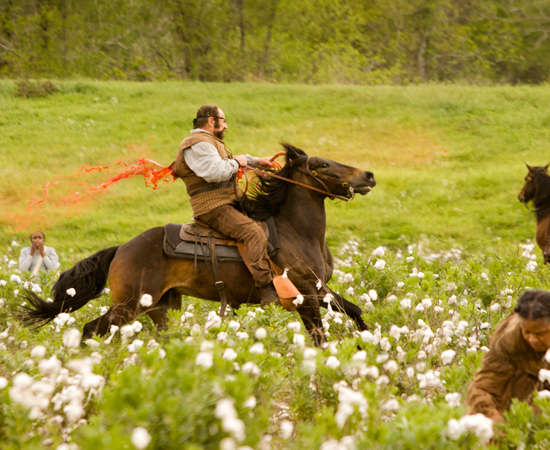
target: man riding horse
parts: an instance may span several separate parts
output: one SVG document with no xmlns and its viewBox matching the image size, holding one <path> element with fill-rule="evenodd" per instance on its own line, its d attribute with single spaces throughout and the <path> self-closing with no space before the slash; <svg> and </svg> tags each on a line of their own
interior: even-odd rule
<svg viewBox="0 0 550 450">
<path fill-rule="evenodd" d="M 233 155 L 223 142 L 227 125 L 223 111 L 217 105 L 204 105 L 197 112 L 190 135 L 180 145 L 173 168 L 176 173 L 185 183 L 189 195 L 194 217 L 221 233 L 245 244 L 251 271 L 256 287 L 260 290 L 262 307 L 279 300 L 273 284 L 267 248 L 267 238 L 265 232 L 257 223 L 235 208 L 243 194 L 236 182 L 236 175 L 240 167 L 246 167 L 249 163 L 269 167 L 274 166 L 269 157 L 259 158 L 248 155 Z"/>
</svg>

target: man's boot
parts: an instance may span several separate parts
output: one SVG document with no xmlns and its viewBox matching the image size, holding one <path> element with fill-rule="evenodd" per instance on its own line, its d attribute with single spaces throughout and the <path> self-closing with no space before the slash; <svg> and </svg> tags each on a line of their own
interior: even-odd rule
<svg viewBox="0 0 550 450">
<path fill-rule="evenodd" d="M 272 281 L 267 284 L 259 288 L 261 297 L 261 306 L 264 307 L 271 303 L 275 303 L 281 306 L 280 300 L 274 286 Z"/>
</svg>

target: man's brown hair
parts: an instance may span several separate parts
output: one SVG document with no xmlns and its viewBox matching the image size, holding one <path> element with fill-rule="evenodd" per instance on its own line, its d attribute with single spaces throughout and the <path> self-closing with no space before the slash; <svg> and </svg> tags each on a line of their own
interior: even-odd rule
<svg viewBox="0 0 550 450">
<path fill-rule="evenodd" d="M 217 118 L 219 114 L 219 109 L 217 105 L 209 104 L 210 105 L 205 105 L 200 108 L 197 112 L 196 117 L 193 121 L 193 125 L 194 129 L 204 127 L 207 123 L 209 117 L 214 117 L 216 122 L 215 123 L 215 127 L 218 128 L 219 124 L 219 119 Z"/>
</svg>

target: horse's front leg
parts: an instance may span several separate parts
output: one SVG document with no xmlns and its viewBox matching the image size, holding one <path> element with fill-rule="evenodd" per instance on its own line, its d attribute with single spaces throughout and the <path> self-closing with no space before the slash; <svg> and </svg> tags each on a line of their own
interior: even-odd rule
<svg viewBox="0 0 550 450">
<path fill-rule="evenodd" d="M 335 299 L 335 306 L 340 312 L 344 312 L 348 316 L 355 321 L 360 331 L 368 330 L 368 326 L 363 320 L 361 316 L 363 312 L 361 308 L 353 303 L 347 300 L 339 294 L 335 292 L 329 288 L 330 293 L 332 294 Z"/>
<path fill-rule="evenodd" d="M 300 315 L 306 329 L 317 347 L 321 347 L 327 341 L 322 324 L 322 319 L 320 311 L 319 298 L 315 291 L 314 287 L 306 289 L 302 288 L 300 290 L 304 298 L 304 301 L 302 305 L 298 307 L 297 311 Z"/>
</svg>

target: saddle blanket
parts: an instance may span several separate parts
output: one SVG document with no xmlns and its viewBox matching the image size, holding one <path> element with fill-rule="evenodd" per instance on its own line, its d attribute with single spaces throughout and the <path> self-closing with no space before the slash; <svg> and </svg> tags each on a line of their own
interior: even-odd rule
<svg viewBox="0 0 550 450">
<path fill-rule="evenodd" d="M 210 238 L 214 240 L 216 251 L 216 256 L 219 261 L 243 261 L 241 256 L 237 247 L 238 242 L 224 235 L 209 227 L 199 223 L 175 224 L 170 223 L 164 226 L 165 234 L 163 244 L 163 249 L 166 255 L 170 257 L 186 259 L 191 259 L 200 258 L 204 260 L 211 260 Z M 277 234 L 272 217 L 266 222 L 257 222 L 262 226 L 268 238 L 268 254 L 270 257 L 274 256 L 279 247 Z"/>
</svg>

